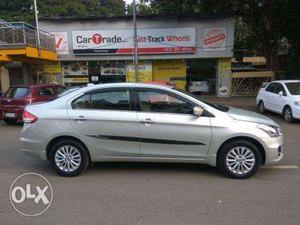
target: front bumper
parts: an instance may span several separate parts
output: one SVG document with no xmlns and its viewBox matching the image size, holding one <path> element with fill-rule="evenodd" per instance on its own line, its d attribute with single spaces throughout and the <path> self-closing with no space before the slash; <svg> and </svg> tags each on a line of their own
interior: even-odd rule
<svg viewBox="0 0 300 225">
<path fill-rule="evenodd" d="M 263 139 L 264 147 L 266 156 L 265 165 L 268 165 L 276 163 L 283 159 L 283 155 L 284 157 L 283 150 L 283 136 L 279 136 L 281 137 L 274 138 L 270 137 Z"/>
<path fill-rule="evenodd" d="M 300 119 L 300 107 L 294 107 L 292 108 L 293 116 L 295 119 Z"/>
</svg>

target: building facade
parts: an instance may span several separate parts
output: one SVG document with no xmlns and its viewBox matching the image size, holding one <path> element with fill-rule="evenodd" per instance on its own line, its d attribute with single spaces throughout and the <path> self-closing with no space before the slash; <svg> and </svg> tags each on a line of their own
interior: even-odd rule
<svg viewBox="0 0 300 225">
<path fill-rule="evenodd" d="M 137 16 L 137 25 L 139 64 L 139 76 L 140 82 L 166 80 L 175 84 L 179 88 L 215 94 L 221 97 L 231 96 L 231 60 L 233 56 L 234 34 L 234 18 L 204 19 L 190 17 L 146 16 Z M 42 18 L 40 22 L 41 27 L 56 36 L 56 47 L 59 64 L 44 64 L 40 76 L 49 81 L 63 82 L 67 85 L 80 85 L 86 83 L 135 82 L 133 59 L 133 25 L 131 16 L 122 17 L 99 17 L 77 18 L 70 17 L 58 18 Z"/>
</svg>

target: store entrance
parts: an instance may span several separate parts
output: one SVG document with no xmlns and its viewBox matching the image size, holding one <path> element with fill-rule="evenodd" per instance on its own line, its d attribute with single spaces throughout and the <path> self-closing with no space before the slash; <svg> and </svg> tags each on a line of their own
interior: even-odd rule
<svg viewBox="0 0 300 225">
<path fill-rule="evenodd" d="M 186 89 L 190 92 L 197 94 L 205 95 L 214 95 L 216 92 L 217 64 L 217 60 L 215 59 L 189 59 L 191 60 L 187 60 L 187 80 Z"/>
</svg>

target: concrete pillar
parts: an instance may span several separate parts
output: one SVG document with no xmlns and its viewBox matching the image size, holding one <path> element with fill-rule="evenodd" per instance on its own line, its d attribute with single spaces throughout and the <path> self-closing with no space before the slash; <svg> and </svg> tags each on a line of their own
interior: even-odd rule
<svg viewBox="0 0 300 225">
<path fill-rule="evenodd" d="M 24 84 L 28 84 L 29 82 L 29 65 L 25 63 L 24 62 L 22 68 L 23 82 Z"/>
<path fill-rule="evenodd" d="M 10 86 L 9 73 L 8 69 L 3 66 L 0 65 L 0 81 L 1 79 L 0 85 L 1 83 L 0 91 L 5 92 L 7 91 Z"/>
<path fill-rule="evenodd" d="M 216 88 L 218 98 L 219 97 L 229 97 L 231 96 L 232 88 L 232 77 L 231 62 L 231 58 L 222 58 L 218 60 L 217 71 L 217 83 Z"/>
</svg>

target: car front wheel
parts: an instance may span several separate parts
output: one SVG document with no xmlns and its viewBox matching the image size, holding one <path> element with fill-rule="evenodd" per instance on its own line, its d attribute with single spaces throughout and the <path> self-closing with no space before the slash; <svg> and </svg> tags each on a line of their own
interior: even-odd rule
<svg viewBox="0 0 300 225">
<path fill-rule="evenodd" d="M 89 155 L 88 155 L 86 150 L 82 144 L 76 141 L 72 140 L 64 140 L 57 142 L 52 148 L 50 157 L 51 163 L 54 168 L 59 175 L 66 176 L 75 176 L 80 174 L 81 173 L 85 170 L 86 170 L 89 164 Z"/>
<path fill-rule="evenodd" d="M 293 120 L 293 116 L 292 109 L 288 106 L 284 108 L 283 116 L 285 121 L 289 122 L 289 123 L 293 122 L 294 118 Z"/>
<path fill-rule="evenodd" d="M 222 147 L 218 155 L 218 166 L 221 171 L 224 175 L 232 178 L 241 179 L 249 178 L 255 174 L 260 166 L 262 161 L 260 152 L 256 145 L 248 141 L 240 140 L 242 141 L 234 141 L 229 143 Z"/>
</svg>

